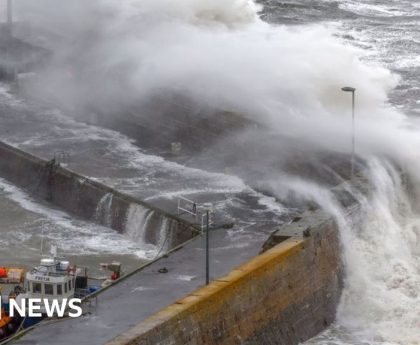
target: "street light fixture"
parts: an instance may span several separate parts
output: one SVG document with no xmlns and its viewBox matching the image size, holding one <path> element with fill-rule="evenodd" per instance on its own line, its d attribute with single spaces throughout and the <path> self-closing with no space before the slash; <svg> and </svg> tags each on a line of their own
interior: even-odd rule
<svg viewBox="0 0 420 345">
<path fill-rule="evenodd" d="M 356 89 L 353 87 L 346 86 L 341 88 L 341 90 L 345 92 L 351 92 L 352 94 L 352 142 L 351 163 L 351 171 L 350 178 L 353 178 L 354 170 L 355 150 L 355 93 Z"/>
</svg>

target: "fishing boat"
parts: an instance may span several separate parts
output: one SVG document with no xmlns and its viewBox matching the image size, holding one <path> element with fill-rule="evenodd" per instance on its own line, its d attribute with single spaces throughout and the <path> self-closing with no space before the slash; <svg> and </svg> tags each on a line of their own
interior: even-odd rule
<svg viewBox="0 0 420 345">
<path fill-rule="evenodd" d="M 51 255 L 42 257 L 39 264 L 26 272 L 22 269 L 2 267 L 0 269 L 0 294 L 2 297 L 2 311 L 0 321 L 0 341 L 19 330 L 33 326 L 49 316 L 45 306 L 46 304 L 53 305 L 53 303 L 60 305 L 74 298 L 82 299 L 99 290 L 101 286 L 88 284 L 87 268 L 70 264 L 70 262 L 57 256 L 55 247 L 51 251 Z M 36 299 L 43 301 L 38 310 L 41 316 L 28 316 L 29 312 L 23 317 L 17 313 L 12 317 L 10 317 L 10 299 L 15 299 L 17 305 L 28 307 L 22 300 Z"/>
<path fill-rule="evenodd" d="M 25 269 L 12 267 L 0 267 L 0 294 L 2 302 L 1 308 L 0 327 L 0 342 L 19 331 L 35 325 L 47 317 L 51 317 L 51 308 L 49 314 L 46 309 L 46 305 L 62 305 L 74 298 L 82 300 L 121 277 L 121 264 L 117 262 L 107 263 L 101 263 L 101 269 L 112 273 L 110 277 L 92 278 L 88 277 L 87 268 L 77 266 L 62 258 L 58 257 L 56 247 L 52 246 L 51 251 L 49 255 L 41 255 L 41 259 L 38 265 L 27 271 Z M 36 299 L 44 302 L 38 308 L 40 316 L 29 316 L 28 304 L 22 303 L 31 299 Z M 26 313 L 24 317 L 16 312 L 12 318 L 10 315 L 10 305 L 12 298 L 19 307 L 25 306 Z M 103 281 L 98 285 L 92 284 L 93 280 L 94 282 Z M 58 317 L 67 316 L 64 313 Z"/>
<path fill-rule="evenodd" d="M 25 270 L 21 268 L 7 267 L 0 267 L 0 284 L 19 284 L 23 283 L 25 272 Z"/>
<path fill-rule="evenodd" d="M 4 298 L 5 293 L 9 298 L 13 298 L 16 292 L 22 291 L 24 280 L 25 274 L 25 270 L 21 268 L 9 267 L 0 267 L 0 296 L 3 302 L 0 306 L 1 315 L 0 318 L 0 341 L 7 337 L 15 333 L 19 328 L 21 324 L 20 318 L 12 317 L 9 316 L 8 311 L 9 307 L 8 298 Z"/>
<path fill-rule="evenodd" d="M 60 306 L 64 302 L 73 298 L 82 298 L 96 290 L 88 286 L 87 268 L 79 267 L 71 265 L 69 261 L 57 258 L 56 256 L 42 258 L 39 265 L 31 269 L 26 274 L 24 285 L 24 291 L 16 296 L 17 305 L 22 305 L 22 299 L 36 299 L 44 301 L 40 306 L 39 312 L 43 315 L 40 317 L 24 317 L 22 328 L 26 328 L 32 326 L 47 316 L 47 312 L 45 308 L 45 304 L 52 305 L 55 300 Z"/>
<path fill-rule="evenodd" d="M 6 312 L 5 308 L 1 307 L 0 329 L 0 341 L 7 337 L 8 336 L 15 333 L 17 331 L 19 327 L 19 323 L 16 319 L 9 316 Z"/>
</svg>

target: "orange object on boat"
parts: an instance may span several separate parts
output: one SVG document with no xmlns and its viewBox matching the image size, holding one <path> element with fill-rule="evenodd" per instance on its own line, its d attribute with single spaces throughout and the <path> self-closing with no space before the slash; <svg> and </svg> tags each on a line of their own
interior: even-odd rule
<svg viewBox="0 0 420 345">
<path fill-rule="evenodd" d="M 5 315 L 5 312 L 3 308 L 2 307 L 2 312 L 1 314 L 2 316 L 0 320 L 0 329 L 1 329 L 8 325 L 12 320 L 13 319 L 9 316 Z"/>
<path fill-rule="evenodd" d="M 24 279 L 25 274 L 25 270 L 24 269 L 16 268 L 8 268 L 7 271 L 7 278 L 12 282 L 18 282 L 22 283 Z"/>
<path fill-rule="evenodd" d="M 0 285 L 1 283 L 12 284 L 19 284 L 23 283 L 25 275 L 25 270 L 21 268 L 5 267 L 0 267 Z"/>
</svg>

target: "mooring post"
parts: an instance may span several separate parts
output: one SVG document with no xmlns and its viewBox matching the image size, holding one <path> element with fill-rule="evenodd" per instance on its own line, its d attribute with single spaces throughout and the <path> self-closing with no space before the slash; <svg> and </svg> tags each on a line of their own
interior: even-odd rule
<svg viewBox="0 0 420 345">
<path fill-rule="evenodd" d="M 208 285 L 210 281 L 209 268 L 210 268 L 209 257 L 209 210 L 207 210 L 206 213 L 206 285 Z"/>
</svg>

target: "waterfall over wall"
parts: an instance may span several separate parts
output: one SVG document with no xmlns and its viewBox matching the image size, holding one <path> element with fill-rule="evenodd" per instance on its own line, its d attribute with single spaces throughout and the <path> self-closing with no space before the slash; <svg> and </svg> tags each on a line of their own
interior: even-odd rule
<svg viewBox="0 0 420 345">
<path fill-rule="evenodd" d="M 113 194 L 111 193 L 107 193 L 99 201 L 95 211 L 95 221 L 107 227 L 112 227 L 112 208 Z"/>
<path fill-rule="evenodd" d="M 172 229 L 171 227 L 172 223 L 169 219 L 165 218 L 162 218 L 159 234 L 158 241 L 158 245 L 159 249 L 158 250 L 162 253 L 168 251 L 170 245 L 172 240 Z"/>
<path fill-rule="evenodd" d="M 138 244 L 144 246 L 144 249 L 159 253 L 166 252 L 171 245 L 172 239 L 171 231 L 172 229 L 172 221 L 166 217 L 157 213 L 153 210 L 149 209 L 137 204 L 131 204 L 127 213 L 125 227 L 125 235 Z"/>
</svg>

